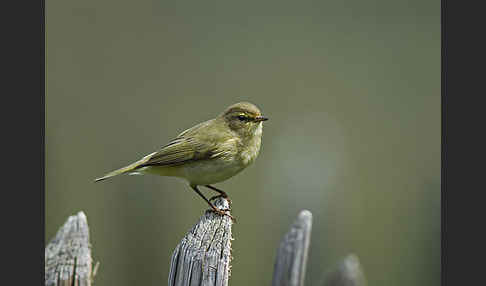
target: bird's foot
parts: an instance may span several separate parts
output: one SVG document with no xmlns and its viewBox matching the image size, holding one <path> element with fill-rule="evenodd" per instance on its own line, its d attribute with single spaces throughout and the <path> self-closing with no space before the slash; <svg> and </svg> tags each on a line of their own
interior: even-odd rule
<svg viewBox="0 0 486 286">
<path fill-rule="evenodd" d="M 227 200 L 230 206 L 231 206 L 232 202 L 230 198 L 225 194 L 218 194 L 220 195 L 211 196 L 213 197 L 209 198 L 209 201 L 212 201 L 218 198 L 223 198 Z"/>
<path fill-rule="evenodd" d="M 213 208 L 212 211 L 219 214 L 223 216 L 227 216 L 234 222 L 232 223 L 236 223 L 236 219 L 234 217 L 227 213 L 227 211 L 230 211 L 230 209 L 221 209 Z"/>
</svg>

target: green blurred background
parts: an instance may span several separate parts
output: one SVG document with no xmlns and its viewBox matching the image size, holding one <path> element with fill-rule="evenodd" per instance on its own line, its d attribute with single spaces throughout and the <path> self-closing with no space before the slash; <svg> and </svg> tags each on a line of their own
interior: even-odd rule
<svg viewBox="0 0 486 286">
<path fill-rule="evenodd" d="M 102 262 L 94 285 L 166 285 L 171 252 L 207 206 L 188 186 L 177 179 L 152 176 L 122 176 L 94 185 L 94 178 L 152 152 L 185 129 L 217 115 L 228 105 L 241 101 L 254 102 L 271 120 L 265 123 L 262 150 L 255 164 L 230 180 L 216 185 L 230 193 L 238 223 L 234 226 L 233 263 L 230 285 L 270 285 L 278 242 L 301 209 L 309 209 L 314 217 L 306 285 L 319 285 L 324 273 L 348 253 L 359 255 L 369 285 L 440 285 L 440 1 L 357 0 L 303 1 L 207 1 L 46 0 L 46 241 L 53 237 L 68 216 L 82 210 L 88 215 L 94 259 Z"/>
</svg>

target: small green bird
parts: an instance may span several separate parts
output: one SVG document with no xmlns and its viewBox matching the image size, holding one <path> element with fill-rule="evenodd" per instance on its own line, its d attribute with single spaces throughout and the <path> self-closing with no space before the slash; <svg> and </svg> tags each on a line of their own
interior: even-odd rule
<svg viewBox="0 0 486 286">
<path fill-rule="evenodd" d="M 95 180 L 100 181 L 121 174 L 152 174 L 177 177 L 187 180 L 193 190 L 206 201 L 215 212 L 225 215 L 226 213 L 216 208 L 211 202 L 215 198 L 220 197 L 229 198 L 225 192 L 210 185 L 229 179 L 254 162 L 258 155 L 260 150 L 262 134 L 262 122 L 268 120 L 255 105 L 247 102 L 241 102 L 230 106 L 222 113 L 215 118 L 199 124 L 183 132 L 158 151 L 154 152 L 127 166 L 111 172 Z M 202 185 L 219 193 L 219 195 L 212 197 L 208 200 L 197 188 Z"/>
</svg>

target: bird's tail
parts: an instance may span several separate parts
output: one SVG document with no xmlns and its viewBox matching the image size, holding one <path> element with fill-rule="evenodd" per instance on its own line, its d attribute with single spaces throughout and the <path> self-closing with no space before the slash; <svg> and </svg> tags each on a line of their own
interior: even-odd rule
<svg viewBox="0 0 486 286">
<path fill-rule="evenodd" d="M 108 173 L 101 177 L 95 179 L 95 182 L 101 181 L 118 175 L 126 173 L 130 173 L 134 172 L 135 169 L 140 166 L 142 162 L 141 161 L 143 160 L 141 160 L 127 166 L 113 171 Z"/>
</svg>

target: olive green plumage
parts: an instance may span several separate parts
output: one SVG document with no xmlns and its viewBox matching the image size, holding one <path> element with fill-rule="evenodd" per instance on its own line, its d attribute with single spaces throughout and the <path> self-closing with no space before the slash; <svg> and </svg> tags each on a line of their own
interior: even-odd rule
<svg viewBox="0 0 486 286">
<path fill-rule="evenodd" d="M 222 113 L 215 118 L 199 124 L 181 133 L 174 139 L 160 149 L 127 166 L 111 172 L 95 180 L 99 181 L 107 179 L 120 174 L 155 174 L 163 176 L 172 176 L 182 178 L 189 182 L 192 188 L 212 206 L 208 201 L 197 189 L 197 185 L 204 185 L 226 196 L 224 192 L 208 185 L 223 181 L 237 174 L 253 162 L 259 154 L 262 135 L 262 122 L 267 120 L 256 106 L 247 102 L 241 102 L 230 106 Z"/>
<path fill-rule="evenodd" d="M 254 161 L 260 148 L 261 140 L 261 122 L 266 120 L 256 106 L 250 103 L 243 102 L 232 105 L 216 118 L 204 122 L 184 131 L 158 151 L 150 154 L 138 161 L 100 177 L 95 180 L 100 181 L 123 173 L 153 173 L 170 176 L 185 177 L 180 169 L 197 162 L 205 162 L 209 164 L 222 164 L 217 161 L 235 161 L 234 163 L 243 167 Z M 208 184 L 217 182 L 207 182 Z"/>
</svg>

